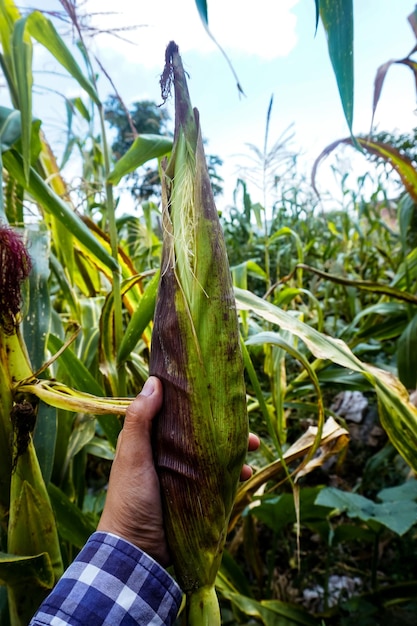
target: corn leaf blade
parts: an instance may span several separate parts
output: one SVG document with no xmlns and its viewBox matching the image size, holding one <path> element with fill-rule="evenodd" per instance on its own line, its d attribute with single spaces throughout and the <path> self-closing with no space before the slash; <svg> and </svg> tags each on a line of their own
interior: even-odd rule
<svg viewBox="0 0 417 626">
<path fill-rule="evenodd" d="M 172 139 L 158 135 L 146 134 L 142 134 L 135 139 L 133 143 L 127 151 L 117 162 L 107 179 L 109 183 L 117 185 L 124 176 L 130 173 L 147 162 L 155 158 L 159 159 L 171 152 L 172 148 Z"/>
<path fill-rule="evenodd" d="M 327 37 L 329 55 L 334 71 L 345 116 L 350 132 L 352 132 L 353 114 L 354 75 L 353 54 L 353 42 L 354 38 L 353 27 L 353 4 L 352 0 L 320 0 L 319 5 L 319 12 Z"/>
</svg>

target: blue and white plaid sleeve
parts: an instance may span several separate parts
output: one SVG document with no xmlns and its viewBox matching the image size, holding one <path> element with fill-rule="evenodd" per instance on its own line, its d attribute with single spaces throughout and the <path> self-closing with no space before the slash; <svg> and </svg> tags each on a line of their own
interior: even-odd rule
<svg viewBox="0 0 417 626">
<path fill-rule="evenodd" d="M 164 626 L 171 626 L 174 622 L 181 604 L 181 590 L 170 575 L 154 560 L 132 544 L 112 534 L 95 531 L 75 560 L 69 567 L 30 622 L 30 626 Z"/>
</svg>

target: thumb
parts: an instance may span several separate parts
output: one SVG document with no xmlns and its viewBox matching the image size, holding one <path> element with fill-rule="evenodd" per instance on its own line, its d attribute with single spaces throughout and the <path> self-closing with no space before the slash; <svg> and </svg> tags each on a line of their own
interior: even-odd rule
<svg viewBox="0 0 417 626">
<path fill-rule="evenodd" d="M 161 407 L 163 394 L 162 389 L 162 384 L 158 378 L 151 376 L 146 381 L 140 393 L 132 402 L 127 409 L 123 428 L 119 437 L 116 454 L 122 454 L 124 459 L 131 459 L 132 463 L 152 461 L 151 435 L 152 421 Z"/>
</svg>

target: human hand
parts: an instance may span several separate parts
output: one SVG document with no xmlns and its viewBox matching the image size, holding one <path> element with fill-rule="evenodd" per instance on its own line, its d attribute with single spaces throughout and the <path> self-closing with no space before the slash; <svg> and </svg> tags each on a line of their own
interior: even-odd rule
<svg viewBox="0 0 417 626">
<path fill-rule="evenodd" d="M 132 402 L 127 409 L 123 428 L 118 439 L 116 452 L 111 471 L 105 505 L 98 527 L 100 531 L 111 532 L 129 541 L 147 553 L 164 566 L 169 564 L 169 554 L 164 532 L 159 480 L 155 469 L 151 441 L 152 421 L 162 406 L 162 384 L 158 378 L 150 377 L 143 387 L 141 392 Z"/>
<path fill-rule="evenodd" d="M 97 530 L 113 533 L 129 541 L 147 553 L 165 567 L 170 563 L 169 551 L 165 538 L 159 480 L 154 464 L 151 440 L 152 421 L 162 406 L 162 384 L 157 377 L 150 377 L 146 382 L 141 392 L 132 402 L 127 409 L 123 428 L 119 436 L 115 457 L 111 471 L 105 506 Z M 250 434 L 248 444 L 248 451 L 255 451 L 261 443 L 256 435 Z M 241 474 L 241 480 L 246 480 L 253 474 L 249 465 L 244 465 Z"/>
</svg>

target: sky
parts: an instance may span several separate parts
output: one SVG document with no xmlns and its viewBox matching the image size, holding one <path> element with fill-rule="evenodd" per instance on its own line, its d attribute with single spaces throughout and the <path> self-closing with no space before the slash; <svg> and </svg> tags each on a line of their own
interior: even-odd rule
<svg viewBox="0 0 417 626">
<path fill-rule="evenodd" d="M 230 203 L 238 169 L 250 152 L 248 144 L 263 148 L 267 109 L 272 95 L 274 99 L 269 130 L 269 148 L 291 124 L 295 135 L 290 148 L 301 153 L 300 166 L 308 176 L 315 158 L 330 142 L 349 135 L 328 54 L 325 35 L 321 25 L 315 34 L 315 3 L 311 0 L 207 0 L 210 30 L 228 54 L 246 96 L 239 96 L 234 77 L 227 63 L 204 29 L 193 0 L 117 0 L 78 0 L 80 13 L 88 14 L 88 22 L 100 30 L 119 29 L 114 35 L 102 34 L 91 39 L 90 46 L 110 75 L 119 93 L 128 106 L 135 101 L 149 98 L 160 104 L 159 78 L 163 68 L 165 46 L 173 39 L 179 46 L 185 68 L 189 75 L 189 87 L 193 105 L 199 109 L 203 135 L 207 141 L 207 152 L 220 156 L 225 161 L 221 173 L 225 179 L 224 203 Z M 415 37 L 406 19 L 416 6 L 413 0 L 354 0 L 355 39 L 354 46 L 355 76 L 354 133 L 367 133 L 370 127 L 374 79 L 378 66 L 392 58 L 397 59 L 406 56 L 415 44 Z M 404 66 L 392 66 L 388 72 L 375 121 L 380 130 L 407 132 L 416 125 L 416 98 L 412 72 Z M 35 102 L 42 110 L 41 118 L 48 118 L 53 126 L 65 119 L 59 105 L 50 112 L 40 96 Z M 42 70 L 53 71 L 50 58 L 37 50 L 38 83 L 46 85 L 49 80 Z M 18 5 L 46 9 L 60 9 L 59 0 L 22 0 Z M 318 173 L 318 185 L 324 192 L 330 184 L 329 166 L 324 163 Z M 103 100 L 113 90 L 105 77 L 99 78 L 99 89 Z M 64 81 L 62 87 L 69 96 L 78 92 L 73 83 Z M 172 102 L 167 108 L 173 116 Z"/>
</svg>

